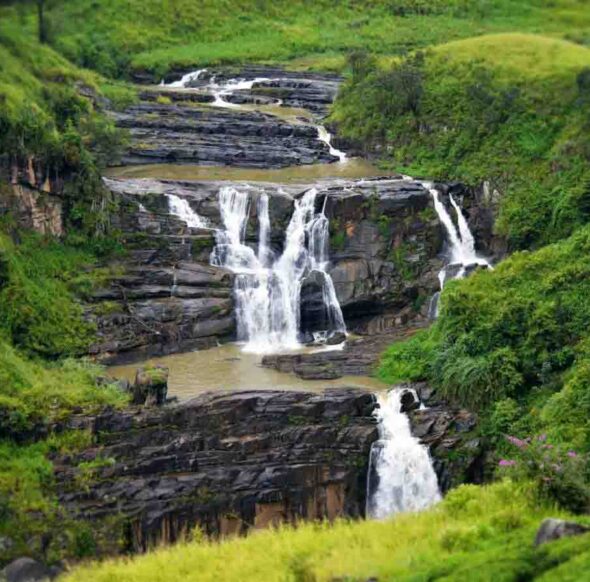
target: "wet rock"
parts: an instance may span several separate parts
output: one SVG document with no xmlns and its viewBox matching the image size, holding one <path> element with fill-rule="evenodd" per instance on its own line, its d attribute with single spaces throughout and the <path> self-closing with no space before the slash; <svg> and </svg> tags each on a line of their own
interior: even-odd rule
<svg viewBox="0 0 590 582">
<path fill-rule="evenodd" d="M 161 406 L 166 402 L 168 384 L 169 368 L 159 365 L 158 366 L 139 368 L 136 374 L 135 381 L 132 387 L 132 403 L 138 405 L 145 405 L 146 407 Z"/>
<path fill-rule="evenodd" d="M 407 390 L 402 393 L 400 401 L 401 403 L 401 413 L 407 413 L 417 409 L 420 407 L 420 403 L 414 392 L 410 390 Z"/>
<path fill-rule="evenodd" d="M 8 582 L 40 582 L 50 580 L 52 576 L 50 570 L 44 565 L 37 561 L 27 557 L 17 558 L 2 570 L 3 577 Z"/>
<path fill-rule="evenodd" d="M 541 524 L 535 536 L 534 545 L 537 546 L 565 537 L 580 535 L 590 532 L 590 528 L 574 522 L 551 518 L 546 518 Z"/>
<path fill-rule="evenodd" d="M 221 108 L 197 109 L 193 106 L 176 103 L 166 104 L 151 102 L 144 102 L 128 108 L 125 112 L 112 114 L 117 126 L 126 129 L 130 136 L 130 148 L 122 159 L 121 164 L 183 163 L 234 166 L 250 168 L 280 168 L 289 166 L 337 162 L 338 158 L 330 154 L 328 146 L 318 139 L 317 129 L 314 125 L 289 123 L 272 116 L 256 112 L 235 111 Z"/>
<path fill-rule="evenodd" d="M 334 346 L 332 345 L 337 345 L 341 344 L 346 341 L 346 334 L 343 332 L 335 332 L 328 337 L 325 343 L 327 345 Z"/>
<path fill-rule="evenodd" d="M 395 333 L 383 334 L 352 339 L 347 340 L 342 350 L 322 351 L 306 353 L 267 355 L 262 358 L 261 365 L 281 372 L 292 373 L 302 378 L 309 379 L 330 379 L 345 376 L 371 376 L 383 351 L 392 343 L 408 337 L 420 327 L 400 327 Z M 334 342 L 341 343 L 342 337 L 335 334 Z"/>
<path fill-rule="evenodd" d="M 333 389 L 318 393 L 275 391 L 211 392 L 179 405 L 154 409 L 110 411 L 93 418 L 93 430 L 96 446 L 73 457 L 55 459 L 57 488 L 63 507 L 78 519 L 91 522 L 97 540 L 110 539 L 115 533 L 111 520 L 120 519 L 121 531 L 127 532 L 122 549 L 142 551 L 158 543 L 173 542 L 197 524 L 209 535 L 239 533 L 285 521 L 362 516 L 365 504 L 367 464 L 371 445 L 377 437 L 377 428 L 372 414 L 375 404 L 373 395 L 358 389 Z M 113 459 L 114 464 L 97 468 L 92 481 L 81 488 L 77 477 L 79 461 L 96 456 L 97 446 L 102 457 Z"/>
</svg>

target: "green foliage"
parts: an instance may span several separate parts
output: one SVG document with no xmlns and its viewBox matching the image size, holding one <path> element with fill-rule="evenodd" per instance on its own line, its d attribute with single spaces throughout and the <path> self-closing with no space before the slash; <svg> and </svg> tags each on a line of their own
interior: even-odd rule
<svg viewBox="0 0 590 582">
<path fill-rule="evenodd" d="M 587 75 L 590 64 L 590 50 L 564 41 L 534 35 L 504 34 L 486 36 L 449 43 L 367 71 L 365 64 L 362 76 L 353 74 L 338 98 L 332 116 L 342 134 L 371 149 L 379 146 L 382 151 L 390 151 L 387 160 L 395 168 L 404 167 L 409 172 L 441 179 L 458 179 L 474 185 L 486 180 L 502 195 L 497 228 L 508 240 L 512 248 L 529 248 L 552 242 L 570 234 L 590 218 L 590 104 Z"/>
<path fill-rule="evenodd" d="M 84 354 L 93 336 L 93 327 L 83 319 L 83 308 L 75 301 L 73 292 L 82 293 L 92 289 L 92 277 L 88 270 L 95 260 L 87 253 L 35 235 L 24 235 L 20 245 L 14 245 L 6 235 L 0 235 L 0 255 L 4 269 L 4 275 L 0 289 L 0 327 L 16 346 L 30 353 L 50 358 Z"/>
<path fill-rule="evenodd" d="M 556 446 L 548 442 L 547 437 L 544 433 L 536 438 L 519 439 L 511 436 L 506 437 L 512 445 L 512 459 L 500 459 L 499 464 L 503 472 L 524 481 L 536 482 L 538 491 L 550 500 L 557 503 L 567 510 L 576 513 L 587 513 L 590 509 L 590 487 L 587 482 L 588 456 L 579 454 L 575 451 L 561 446 Z"/>
<path fill-rule="evenodd" d="M 588 388 L 590 377 L 590 296 L 587 289 L 590 276 L 590 227 L 586 226 L 567 239 L 533 252 L 516 253 L 498 265 L 494 271 L 478 272 L 466 280 L 450 282 L 442 293 L 440 315 L 433 327 L 416 335 L 408 341 L 392 345 L 383 356 L 379 376 L 387 382 L 427 379 L 445 396 L 481 411 L 484 418 L 482 431 L 495 442 L 505 432 L 527 436 L 533 431 L 546 433 L 555 441 L 582 451 L 590 451 L 590 400 Z"/>
<path fill-rule="evenodd" d="M 300 524 L 299 526 L 256 532 L 247 537 L 217 542 L 202 540 L 159 549 L 131 560 L 116 560 L 83 566 L 73 571 L 65 578 L 66 582 L 119 580 L 164 582 L 174 580 L 208 581 L 217 579 L 222 571 L 224 580 L 245 582 L 264 580 L 270 582 L 289 580 L 366 580 L 370 578 L 407 582 L 419 580 L 494 581 L 532 580 L 545 574 L 548 580 L 559 580 L 552 573 L 566 569 L 583 579 L 588 558 L 588 537 L 568 538 L 537 548 L 533 547 L 534 534 L 542 518 L 567 515 L 536 499 L 529 485 L 518 486 L 508 481 L 485 487 L 463 486 L 453 491 L 436 507 L 419 514 L 399 515 L 390 520 Z"/>
</svg>

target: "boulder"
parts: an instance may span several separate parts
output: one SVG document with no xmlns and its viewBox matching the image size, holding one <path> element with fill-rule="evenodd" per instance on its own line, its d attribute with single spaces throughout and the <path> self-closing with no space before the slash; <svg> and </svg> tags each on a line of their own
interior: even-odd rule
<svg viewBox="0 0 590 582">
<path fill-rule="evenodd" d="M 4 579 L 8 582 L 37 582 L 46 581 L 51 579 L 51 571 L 45 566 L 36 560 L 26 557 L 21 557 L 11 562 L 2 572 Z"/>
<path fill-rule="evenodd" d="M 165 403 L 168 389 L 168 385 L 169 369 L 164 366 L 158 365 L 156 366 L 138 368 L 132 390 L 132 403 L 138 405 L 145 405 L 146 407 L 161 406 Z"/>
<path fill-rule="evenodd" d="M 418 409 L 420 406 L 420 402 L 417 397 L 414 391 L 410 390 L 405 390 L 402 394 L 400 399 L 401 407 L 400 411 L 403 413 L 407 413 L 414 410 Z"/>
<path fill-rule="evenodd" d="M 551 518 L 546 518 L 541 524 L 535 537 L 534 543 L 535 547 L 542 545 L 542 544 L 566 537 L 581 535 L 590 532 L 590 528 L 577 523 L 559 519 Z"/>
</svg>

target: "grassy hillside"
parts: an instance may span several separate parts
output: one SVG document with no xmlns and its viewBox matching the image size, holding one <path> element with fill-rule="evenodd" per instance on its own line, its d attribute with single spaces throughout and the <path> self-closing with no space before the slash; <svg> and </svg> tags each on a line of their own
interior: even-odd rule
<svg viewBox="0 0 590 582">
<path fill-rule="evenodd" d="M 207 581 L 266 582 L 347 580 L 351 582 L 371 579 L 405 581 L 429 580 L 499 582 L 523 580 L 568 581 L 587 581 L 590 553 L 588 536 L 567 539 L 534 549 L 531 543 L 542 517 L 558 515 L 555 509 L 535 500 L 529 488 L 506 482 L 483 488 L 464 486 L 450 493 L 440 505 L 419 515 L 403 515 L 391 520 L 328 524 L 305 524 L 295 529 L 259 532 L 244 538 L 225 541 L 219 544 L 201 540 L 167 549 L 160 549 L 132 560 L 120 560 L 81 568 L 65 578 L 65 582 L 138 582 Z"/>
<path fill-rule="evenodd" d="M 161 73 L 173 66 L 252 61 L 277 61 L 313 56 L 312 63 L 342 66 L 344 60 L 332 58 L 360 47 L 382 54 L 399 54 L 407 50 L 492 32 L 521 30 L 567 36 L 583 42 L 590 41 L 590 17 L 585 0 L 558 0 L 549 4 L 540 0 L 373 0 L 366 1 L 288 0 L 141 0 L 107 0 L 91 3 L 84 0 L 58 2 L 50 15 L 52 43 L 67 57 L 82 66 L 95 69 L 108 76 L 119 76 L 133 69 L 146 69 Z M 27 27 L 33 32 L 35 24 L 29 16 Z"/>
<path fill-rule="evenodd" d="M 440 179 L 460 180 L 475 185 L 486 179 L 502 194 L 497 228 L 513 248 L 529 248 L 561 239 L 586 222 L 590 212 L 590 49 L 568 42 L 535 35 L 504 34 L 481 37 L 445 44 L 387 66 L 380 66 L 366 57 L 353 62 L 354 75 L 337 101 L 333 117 L 343 134 L 362 143 L 366 148 L 387 147 L 386 162 L 411 174 Z"/>
</svg>

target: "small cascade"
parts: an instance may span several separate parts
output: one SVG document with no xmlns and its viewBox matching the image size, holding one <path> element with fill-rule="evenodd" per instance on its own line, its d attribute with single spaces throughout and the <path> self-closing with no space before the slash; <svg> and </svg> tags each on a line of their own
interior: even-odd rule
<svg viewBox="0 0 590 582">
<path fill-rule="evenodd" d="M 283 349 L 294 349 L 299 347 L 299 333 L 301 286 L 305 277 L 315 270 L 323 277 L 323 296 L 329 319 L 330 332 L 345 332 L 345 325 L 332 280 L 328 272 L 328 221 L 323 212 L 315 213 L 317 191 L 314 187 L 294 202 L 294 210 L 285 235 L 284 251 L 275 261 L 270 248 L 269 202 L 267 193 L 258 193 L 257 210 L 259 227 L 257 252 L 245 243 L 247 225 L 250 212 L 250 200 L 251 188 L 240 190 L 228 186 L 220 189 L 219 199 L 223 228 L 217 231 L 217 243 L 211 257 L 211 264 L 228 268 L 237 274 L 234 287 L 239 339 L 246 342 L 245 350 L 257 353 L 267 353 Z"/>
<path fill-rule="evenodd" d="M 201 75 L 207 71 L 207 69 L 201 69 L 189 73 L 184 75 L 180 80 L 169 83 L 165 83 L 163 79 L 160 84 L 160 85 L 164 87 L 175 88 L 185 88 L 190 87 L 190 85 L 198 80 Z"/>
<path fill-rule="evenodd" d="M 345 162 L 347 158 L 347 154 L 333 147 L 331 143 L 332 136 L 331 135 L 324 126 L 318 124 L 317 128 L 318 134 L 318 139 L 327 145 L 328 145 L 330 154 L 336 157 L 338 157 L 340 162 Z"/>
<path fill-rule="evenodd" d="M 370 455 L 366 515 L 371 518 L 382 519 L 400 512 L 422 510 L 439 501 L 441 497 L 437 480 L 427 448 L 412 436 L 408 416 L 402 412 L 402 397 L 406 389 L 394 389 L 387 393 L 377 395 L 379 406 L 376 412 L 378 420 L 379 440 L 373 444 Z"/>
<path fill-rule="evenodd" d="M 215 99 L 212 105 L 219 107 L 240 108 L 240 105 L 229 102 L 224 98 L 237 91 L 244 90 L 250 90 L 257 83 L 268 81 L 271 79 L 263 77 L 259 77 L 251 80 L 237 79 L 232 79 L 220 84 L 211 83 L 210 87 L 213 93 Z"/>
<path fill-rule="evenodd" d="M 465 216 L 453 196 L 449 193 L 449 199 L 457 217 L 457 228 L 441 199 L 438 190 L 429 182 L 421 183 L 431 194 L 436 212 L 446 231 L 450 248 L 450 256 L 449 263 L 443 267 L 439 274 L 440 290 L 442 290 L 446 281 L 450 278 L 459 279 L 464 277 L 468 266 L 479 265 L 491 269 L 491 264 L 484 258 L 478 255 L 475 249 L 475 243 L 473 235 L 470 230 Z M 441 292 L 437 292 L 432 298 L 429 308 L 429 319 L 435 319 L 438 315 L 438 304 Z"/>
<path fill-rule="evenodd" d="M 169 212 L 177 217 L 186 223 L 189 228 L 208 228 L 208 224 L 206 220 L 197 214 L 192 208 L 187 200 L 172 194 L 167 194 Z"/>
</svg>

